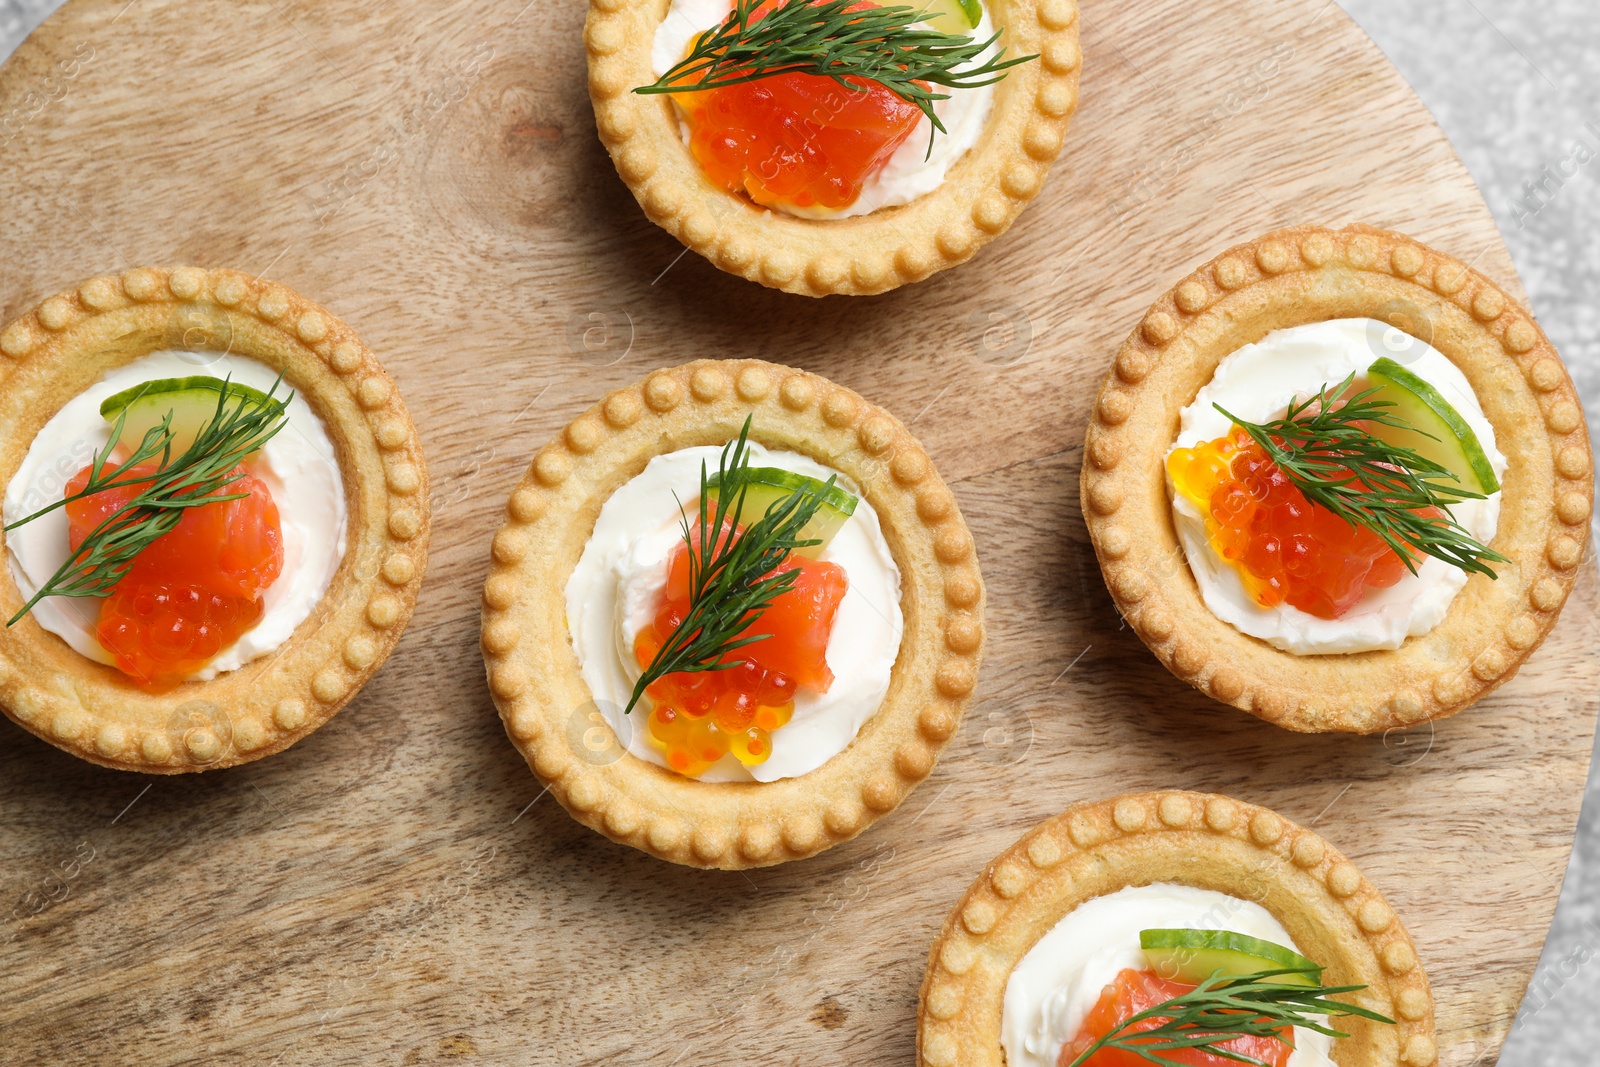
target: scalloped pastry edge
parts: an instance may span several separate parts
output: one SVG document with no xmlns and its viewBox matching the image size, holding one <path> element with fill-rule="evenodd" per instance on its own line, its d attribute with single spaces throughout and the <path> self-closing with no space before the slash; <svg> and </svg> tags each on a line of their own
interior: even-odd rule
<svg viewBox="0 0 1600 1067">
<path fill-rule="evenodd" d="M 888 412 L 816 374 L 755 360 L 702 360 L 652 373 L 642 381 L 607 395 L 537 453 L 509 500 L 504 523 L 494 537 L 484 595 L 481 638 L 490 691 L 512 742 L 541 782 L 577 821 L 613 840 L 668 861 L 693 867 L 739 869 L 804 858 L 855 836 L 896 807 L 929 772 L 958 725 L 976 684 L 982 653 L 984 590 L 971 535 L 952 494 L 913 435 Z M 754 785 L 701 783 L 629 755 L 592 704 L 566 629 L 565 586 L 605 497 L 664 448 L 727 442 L 749 415 L 752 440 L 804 452 L 852 477 L 877 512 L 903 577 L 904 634 L 884 703 L 845 750 L 807 775 Z M 591 728 L 603 732 L 604 745 L 583 742 Z"/>
<path fill-rule="evenodd" d="M 1185 872 L 1205 870 L 1204 888 L 1236 887 L 1233 895 L 1261 901 L 1273 893 L 1297 898 L 1348 924 L 1345 930 L 1323 929 L 1318 932 L 1365 962 L 1366 997 L 1397 1022 L 1391 1050 L 1381 1038 L 1369 1056 L 1354 1061 L 1335 1044 L 1335 1058 L 1345 1067 L 1427 1067 L 1437 1061 L 1433 996 L 1414 944 L 1391 906 L 1357 868 L 1320 836 L 1267 809 L 1220 795 L 1183 791 L 1152 791 L 1081 803 L 1038 825 L 989 863 L 948 916 L 932 946 L 919 997 L 917 1035 L 918 1067 L 999 1067 L 1005 1061 L 1000 1043 L 1002 1001 L 1011 972 L 1035 941 L 1007 937 L 1018 922 L 1052 925 L 1075 907 L 1111 889 L 1095 886 L 1096 872 L 1111 852 L 1182 860 Z M 1252 857 L 1249 870 L 1222 856 L 1240 851 Z"/>
<path fill-rule="evenodd" d="M 1586 557 L 1594 489 L 1589 438 L 1578 396 L 1559 355 L 1527 311 L 1493 282 L 1455 259 L 1400 234 L 1361 225 L 1335 230 L 1306 226 L 1278 230 L 1230 249 L 1198 268 L 1153 304 L 1119 350 L 1099 393 L 1086 435 L 1080 502 L 1104 577 L 1121 614 L 1171 673 L 1214 698 L 1291 730 L 1372 733 L 1453 715 L 1506 682 L 1552 629 Z M 1550 466 L 1524 476 L 1551 479 L 1550 498 L 1529 499 L 1519 515 L 1510 513 L 1506 497 L 1493 547 L 1513 559 L 1498 580 L 1517 583 L 1516 606 L 1479 621 L 1471 649 L 1444 648 L 1441 633 L 1463 610 L 1474 576 L 1438 627 L 1395 650 L 1338 656 L 1297 656 L 1244 636 L 1207 610 L 1185 562 L 1178 577 L 1171 562 L 1184 560 L 1170 517 L 1162 463 L 1134 446 L 1129 428 L 1143 409 L 1156 404 L 1174 428 L 1179 410 L 1193 399 L 1167 389 L 1157 372 L 1188 337 L 1256 296 L 1271 301 L 1266 289 L 1298 274 L 1368 297 L 1375 312 L 1397 290 L 1472 324 L 1490 355 L 1467 371 L 1492 376 L 1522 397 L 1545 431 Z M 1400 679 L 1376 677 L 1377 665 L 1416 647 L 1434 647 L 1434 660 Z M 1317 661 L 1340 662 L 1338 687 L 1307 680 L 1324 669 Z"/>
<path fill-rule="evenodd" d="M 951 170 L 940 188 L 910 203 L 847 219 L 808 220 L 764 209 L 709 182 L 686 149 L 670 99 L 636 95 L 631 89 L 654 81 L 650 55 L 655 32 L 670 0 L 590 0 L 584 35 L 590 93 L 599 134 L 620 175 L 651 220 L 724 271 L 775 289 L 806 296 L 877 294 L 967 261 L 983 245 L 1006 231 L 1042 187 L 1049 168 L 1061 151 L 1069 122 L 1078 105 L 1081 60 L 1077 0 L 986 0 L 1011 54 L 1039 53 L 1039 60 L 1011 70 L 997 88 L 995 107 L 982 139 Z"/>
<path fill-rule="evenodd" d="M 124 344 L 128 333 L 167 335 L 191 316 L 201 331 L 226 325 L 232 352 L 282 367 L 297 392 L 309 389 L 341 457 L 341 472 L 352 507 L 345 559 L 319 609 L 276 652 L 208 682 L 189 683 L 167 694 L 147 695 L 115 680 L 116 670 L 83 659 L 29 618 L 0 634 L 0 707 L 16 724 L 66 752 L 105 767 L 168 774 L 230 767 L 281 751 L 323 725 L 353 698 L 391 654 L 413 613 L 426 565 L 430 520 L 427 470 L 414 426 L 390 376 L 350 327 L 326 309 L 281 285 L 232 270 L 180 266 L 171 268 L 142 267 L 92 279 L 44 300 L 0 330 L 0 391 L 23 372 Z M 10 478 L 30 442 L 17 441 L 14 423 L 0 431 L 0 457 Z M 128 706 L 159 713 L 163 702 L 172 705 L 175 717 L 165 726 L 132 723 L 118 710 Z M 0 567 L 0 610 L 9 618 L 23 603 L 8 567 Z M 46 384 L 34 391 L 56 411 L 76 393 Z M 224 710 L 225 730 L 208 716 L 179 714 L 197 702 Z M 159 340 L 121 362 L 163 347 Z"/>
</svg>

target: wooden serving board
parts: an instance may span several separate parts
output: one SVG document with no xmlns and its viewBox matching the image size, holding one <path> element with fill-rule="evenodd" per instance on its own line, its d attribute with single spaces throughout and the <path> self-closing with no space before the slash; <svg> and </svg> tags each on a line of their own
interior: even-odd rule
<svg viewBox="0 0 1600 1067">
<path fill-rule="evenodd" d="M 937 925 L 983 864 L 1033 824 L 1075 801 L 1155 786 L 1225 791 L 1314 826 L 1358 861 L 1404 917 L 1438 992 L 1442 1064 L 1493 1061 L 1539 954 L 1567 862 L 1595 725 L 1600 621 L 1592 561 L 1556 632 L 1513 682 L 1459 718 L 1389 738 L 1294 736 L 1207 700 L 1171 677 L 1118 621 L 1086 540 L 1076 490 L 1086 412 L 1115 348 L 1152 298 L 1227 245 L 1285 223 L 1365 221 L 1410 232 L 1521 292 L 1487 209 L 1439 129 L 1380 53 L 1331 0 L 1084 0 L 1084 103 L 1046 190 L 1011 232 L 963 267 L 880 298 L 809 302 L 722 275 L 645 220 L 597 143 L 585 89 L 580 4 L 275 0 L 81 0 L 49 20 L 0 71 L 0 283 L 4 319 L 82 278 L 146 263 L 224 265 L 269 275 L 330 306 L 360 332 L 398 378 L 424 439 L 437 491 L 432 566 L 413 627 L 376 681 L 331 724 L 285 753 L 226 772 L 158 779 L 90 767 L 6 724 L 0 731 L 0 1063 L 45 1063 L 911 1064 L 917 984 Z M 860 838 L 814 859 L 746 874 L 682 870 L 599 838 L 551 803 L 505 738 L 485 687 L 476 633 L 487 546 L 511 487 L 535 449 L 607 391 L 658 367 L 702 356 L 756 356 L 815 369 L 890 407 L 918 432 L 953 485 L 975 534 L 990 592 L 988 656 L 975 704 L 930 781 Z"/>
</svg>

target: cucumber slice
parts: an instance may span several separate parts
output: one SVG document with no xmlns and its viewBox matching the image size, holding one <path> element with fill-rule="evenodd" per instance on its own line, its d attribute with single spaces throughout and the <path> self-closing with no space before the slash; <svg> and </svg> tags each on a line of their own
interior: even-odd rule
<svg viewBox="0 0 1600 1067">
<path fill-rule="evenodd" d="M 253 406 L 270 401 L 267 394 L 248 386 L 205 376 L 154 380 L 115 394 L 101 403 L 100 414 L 113 425 L 120 414 L 125 416 L 121 441 L 128 448 L 136 448 L 150 430 L 160 425 L 171 414 L 171 455 L 175 457 L 189 449 L 198 434 L 217 414 L 220 398 L 229 411 L 247 403 Z"/>
<path fill-rule="evenodd" d="M 1230 931 L 1187 929 L 1148 929 L 1140 932 L 1141 946 L 1150 965 L 1161 977 L 1195 985 L 1219 971 L 1226 976 L 1239 976 L 1288 968 L 1297 971 L 1276 976 L 1275 980 L 1290 984 L 1313 986 L 1320 984 L 1322 966 L 1281 945 Z"/>
<path fill-rule="evenodd" d="M 857 498 L 837 486 L 781 468 L 745 468 L 740 478 L 745 484 L 742 520 L 747 524 L 763 516 L 771 505 L 797 491 L 809 489 L 822 493 L 822 502 L 812 519 L 801 531 L 801 539 L 816 539 L 822 543 L 794 550 L 796 554 L 814 559 L 818 558 L 823 550 L 853 513 L 858 503 Z M 716 496 L 720 486 L 720 472 L 711 476 L 709 486 L 712 496 Z"/>
<path fill-rule="evenodd" d="M 1371 426 L 1371 432 L 1385 442 L 1410 448 L 1454 473 L 1459 482 L 1435 478 L 1431 484 L 1444 493 L 1457 486 L 1488 495 L 1499 490 L 1500 485 L 1486 454 L 1475 433 L 1453 406 L 1430 384 L 1395 361 L 1384 356 L 1373 362 L 1367 372 L 1368 386 L 1379 390 L 1375 398 L 1392 402 L 1389 412 L 1406 421 L 1419 432 L 1380 425 Z"/>
<path fill-rule="evenodd" d="M 925 13 L 924 21 L 934 28 L 947 33 L 962 33 L 975 29 L 984 14 L 980 0 L 912 0 L 911 6 Z"/>
</svg>

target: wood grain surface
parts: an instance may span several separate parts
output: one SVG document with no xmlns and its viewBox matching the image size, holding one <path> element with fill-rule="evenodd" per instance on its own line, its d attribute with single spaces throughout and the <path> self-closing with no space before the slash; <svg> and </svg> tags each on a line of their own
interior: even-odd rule
<svg viewBox="0 0 1600 1067">
<path fill-rule="evenodd" d="M 878 299 L 809 301 L 725 277 L 645 221 L 597 142 L 586 96 L 579 4 L 266 0 L 70 2 L 0 70 L 0 303 L 6 319 L 76 280 L 145 263 L 231 266 L 279 279 L 340 313 L 389 365 L 418 421 L 437 489 L 433 562 L 415 623 L 378 679 L 328 726 L 283 754 L 226 772 L 159 779 L 95 769 L 6 724 L 0 731 L 0 1063 L 910 1064 L 916 992 L 930 938 L 974 874 L 1029 826 L 1077 800 L 1160 786 L 1216 790 L 1269 806 L 1318 830 L 1357 860 L 1410 927 L 1439 996 L 1441 1064 L 1492 1062 L 1537 959 L 1567 861 L 1595 725 L 1600 613 L 1592 564 L 1553 636 L 1512 683 L 1456 719 L 1389 738 L 1295 736 L 1213 703 L 1171 678 L 1117 619 L 1086 542 L 1076 491 L 1085 413 L 1112 353 L 1153 297 L 1230 243 L 1287 223 L 1363 221 L 1410 232 L 1521 292 L 1485 206 L 1435 124 L 1370 41 L 1328 0 L 1084 0 L 1084 102 L 1048 186 L 1011 232 L 960 268 Z M 488 539 L 531 452 L 605 392 L 660 366 L 702 356 L 757 356 L 815 369 L 890 407 L 923 438 L 971 520 L 990 592 L 988 656 L 974 708 L 929 782 L 860 838 L 814 859 L 745 875 L 678 869 L 597 837 L 550 802 L 504 737 L 484 685 L 476 624 Z"/>
</svg>

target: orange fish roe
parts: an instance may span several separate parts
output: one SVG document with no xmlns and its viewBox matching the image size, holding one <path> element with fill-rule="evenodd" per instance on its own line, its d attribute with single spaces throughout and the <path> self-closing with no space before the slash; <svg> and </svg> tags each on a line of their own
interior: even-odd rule
<svg viewBox="0 0 1600 1067">
<path fill-rule="evenodd" d="M 1188 448 L 1176 448 L 1167 459 L 1167 470 L 1178 492 L 1203 511 L 1211 546 L 1238 571 L 1252 597 L 1264 607 L 1285 603 L 1320 618 L 1335 619 L 1350 610 L 1368 590 L 1392 587 L 1407 571 L 1405 563 L 1379 536 L 1363 527 L 1353 526 L 1328 510 L 1307 500 L 1244 430 L 1235 426 L 1228 436 Z"/>
<path fill-rule="evenodd" d="M 916 126 L 922 111 L 879 83 L 853 76 L 846 79 L 856 92 L 825 76 L 794 73 L 711 89 L 673 94 L 690 127 L 690 151 L 710 179 L 731 192 L 744 192 L 759 205 L 840 211 L 854 203 L 868 179 L 887 162 Z M 876 6 L 864 2 L 851 10 Z M 757 20 L 771 5 L 757 11 Z"/>
<path fill-rule="evenodd" d="M 777 599 L 738 636 L 771 635 L 730 654 L 741 666 L 721 670 L 667 674 L 646 689 L 654 704 L 647 721 L 650 738 L 664 753 L 670 767 L 687 776 L 698 776 L 730 751 L 745 766 L 759 765 L 771 757 L 773 732 L 789 722 L 799 687 L 825 692 L 833 680 L 824 657 L 836 614 L 849 582 L 840 566 L 791 555 L 778 569 L 800 571 L 794 586 Z M 654 620 L 635 636 L 635 655 L 641 667 L 647 666 L 682 622 L 690 607 L 688 544 L 678 544 L 670 564 L 667 584 Z M 692 536 L 701 538 L 701 528 L 696 524 Z"/>
<path fill-rule="evenodd" d="M 114 656 L 119 669 L 152 689 L 163 689 L 174 686 L 207 664 L 258 622 L 263 612 L 263 601 L 210 593 L 194 586 L 124 579 L 102 604 L 96 634 L 102 645 Z"/>
<path fill-rule="evenodd" d="M 147 688 L 164 689 L 179 684 L 256 625 L 264 611 L 261 595 L 281 574 L 284 556 L 279 512 L 266 484 L 236 468 L 241 478 L 219 491 L 221 495 L 248 494 L 242 498 L 187 509 L 177 526 L 147 547 L 101 605 L 96 634 L 120 670 Z M 143 486 L 111 489 L 67 505 L 70 547 L 74 550 L 106 519 L 136 498 Z M 67 484 L 67 496 L 83 491 L 92 468 L 86 467 Z M 143 466 L 128 473 L 151 473 L 156 468 Z"/>
<path fill-rule="evenodd" d="M 1195 986 L 1160 977 L 1155 972 L 1123 969 L 1112 984 L 1106 986 L 1075 1037 L 1064 1045 L 1058 1059 L 1058 1067 L 1068 1067 L 1096 1040 L 1115 1029 L 1134 1015 L 1193 990 Z M 1294 1048 L 1278 1037 L 1242 1035 L 1220 1043 L 1219 1048 L 1276 1067 L 1285 1067 Z M 1242 1061 L 1199 1049 L 1176 1049 L 1158 1053 L 1174 1063 L 1204 1067 L 1232 1067 Z M 1103 1048 L 1088 1059 L 1081 1067 L 1149 1067 L 1149 1061 L 1136 1053 L 1118 1048 Z M 1132 1025 L 1134 1030 L 1142 1031 L 1158 1027 L 1168 1020 L 1159 1015 Z"/>
</svg>

